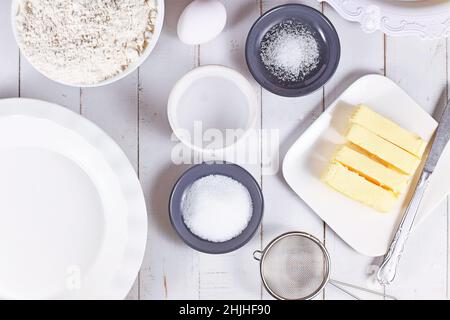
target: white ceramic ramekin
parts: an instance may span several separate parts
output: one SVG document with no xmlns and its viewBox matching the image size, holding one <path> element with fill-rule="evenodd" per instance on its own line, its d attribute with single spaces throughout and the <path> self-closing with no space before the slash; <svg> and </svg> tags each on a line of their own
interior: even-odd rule
<svg viewBox="0 0 450 320">
<path fill-rule="evenodd" d="M 246 138 L 250 134 L 254 127 L 257 119 L 258 101 L 254 88 L 246 78 L 240 73 L 228 67 L 217 65 L 208 65 L 196 68 L 184 75 L 174 86 L 170 94 L 168 102 L 168 119 L 171 127 L 175 135 L 180 141 L 193 150 L 207 154 L 218 154 L 227 150 Z M 205 78 L 217 78 L 229 81 L 235 85 L 242 94 L 245 99 L 245 105 L 247 108 L 247 119 L 245 119 L 245 126 L 238 129 L 242 130 L 242 134 L 232 143 L 221 148 L 204 148 L 194 144 L 193 141 L 188 140 L 185 136 L 179 133 L 184 129 L 179 122 L 179 116 L 178 112 L 183 96 L 195 82 Z M 214 90 L 221 90 L 220 87 Z"/>
</svg>

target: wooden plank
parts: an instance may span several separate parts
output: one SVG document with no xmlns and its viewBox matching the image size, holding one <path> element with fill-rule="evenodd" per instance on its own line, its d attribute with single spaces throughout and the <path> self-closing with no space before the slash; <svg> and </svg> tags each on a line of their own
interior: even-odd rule
<svg viewBox="0 0 450 320">
<path fill-rule="evenodd" d="M 264 130 L 276 129 L 279 133 L 280 145 L 279 153 L 280 167 L 276 175 L 263 175 L 262 183 L 265 200 L 265 215 L 263 223 L 262 246 L 266 245 L 274 238 L 286 232 L 295 231 L 304 231 L 312 234 L 322 240 L 324 235 L 324 226 L 322 220 L 289 188 L 284 179 L 281 169 L 281 162 L 290 147 L 302 133 L 323 111 L 323 91 L 320 90 L 308 96 L 299 98 L 285 98 L 277 96 L 263 89 L 262 94 L 262 122 Z M 278 5 L 294 2 L 286 0 L 281 1 L 267 0 L 262 2 L 262 9 L 266 11 Z M 320 10 L 322 6 L 316 1 L 293 1 L 297 3 L 306 4 Z M 263 299 L 270 299 L 271 297 L 267 292 L 263 290 Z M 263 149 L 263 153 L 266 157 L 270 155 L 269 150 Z M 279 156 L 275 154 L 272 159 Z"/>
<path fill-rule="evenodd" d="M 216 256 L 201 254 L 199 256 L 200 286 L 199 299 L 258 299 L 262 296 L 258 269 L 260 265 L 251 258 L 253 251 L 260 248 L 260 241 L 259 236 L 255 236 L 246 246 L 232 253 L 226 255 Z M 227 13 L 227 24 L 222 34 L 211 42 L 199 47 L 199 61 L 201 65 L 216 64 L 224 65 L 236 69 L 254 84 L 255 91 L 259 96 L 260 88 L 250 75 L 246 66 L 245 57 L 245 43 L 247 34 L 253 23 L 259 17 L 260 7 L 256 1 L 246 0 L 223 0 Z M 260 142 L 256 133 L 255 139 L 249 139 L 234 150 L 244 157 L 235 159 L 233 150 L 227 153 L 225 159 L 243 166 L 259 181 L 261 180 L 261 165 L 258 157 L 249 156 L 259 153 Z M 258 115 L 256 130 L 260 128 L 260 113 Z M 249 158 L 256 161 L 250 163 Z M 237 160 L 245 160 L 244 162 Z"/>
<path fill-rule="evenodd" d="M 397 277 L 394 283 L 385 291 L 403 299 L 441 299 L 446 298 L 447 282 L 447 226 L 447 208 L 444 202 L 435 211 L 422 226 L 420 226 L 410 238 L 400 264 Z M 386 74 L 395 81 L 405 90 L 427 111 L 432 114 L 436 109 L 441 110 L 446 99 L 447 81 L 446 67 L 447 59 L 446 40 L 425 41 L 415 38 L 394 38 L 388 37 L 386 43 Z"/>
<path fill-rule="evenodd" d="M 110 85 L 96 88 L 86 88 L 81 90 L 81 112 L 83 116 L 97 124 L 109 135 L 115 140 L 126 154 L 134 167 L 137 171 L 138 151 L 138 71 L 135 72 L 123 79 Z"/>
<path fill-rule="evenodd" d="M 138 167 L 138 70 L 120 81 L 110 85 L 97 88 L 81 89 L 81 114 L 98 125 L 118 143 L 127 156 L 136 171 Z M 127 298 L 130 299 L 139 299 L 139 281 L 136 282 Z"/>
<path fill-rule="evenodd" d="M 358 24 L 349 22 L 340 17 L 330 6 L 324 4 L 324 12 L 334 25 L 340 37 L 342 51 L 340 65 L 334 77 L 325 87 L 325 105 L 328 106 L 346 89 L 355 81 L 363 75 L 377 73 L 384 74 L 384 37 L 381 33 L 367 34 L 363 33 Z M 382 291 L 381 287 L 373 283 L 371 275 L 376 267 L 377 262 L 356 252 L 345 243 L 327 226 L 325 236 L 325 242 L 331 256 L 332 267 L 331 278 L 337 280 L 356 285 Z M 326 290 L 326 299 L 351 299 L 350 297 L 335 289 L 329 286 Z M 360 295 L 362 293 L 351 290 L 353 292 Z"/>
<path fill-rule="evenodd" d="M 20 91 L 21 97 L 37 99 L 61 105 L 70 109 L 78 113 L 80 112 L 80 88 L 70 87 L 55 82 L 47 78 L 34 69 L 21 54 L 20 83 Z"/>
<path fill-rule="evenodd" d="M 7 98 L 19 96 L 19 51 L 12 32 L 10 16 L 11 16 L 10 1 L 0 1 L 0 41 L 2 50 L 1 54 L 0 65 L 0 98 Z"/>
<path fill-rule="evenodd" d="M 171 226 L 168 215 L 168 198 L 172 187 L 179 176 L 187 167 L 171 164 L 171 152 L 176 143 L 170 141 L 172 132 L 168 123 L 166 112 L 167 101 L 170 90 L 176 81 L 183 75 L 194 67 L 196 63 L 195 51 L 193 47 L 182 44 L 178 39 L 176 33 L 176 27 L 178 18 L 184 8 L 190 1 L 186 0 L 166 1 L 166 12 L 164 29 L 159 42 L 155 50 L 140 70 L 139 121 L 139 166 L 140 178 L 146 198 L 149 222 L 147 249 L 141 271 L 140 284 L 140 299 L 199 299 L 199 269 L 198 264 L 199 254 L 186 246 L 178 237 Z"/>
</svg>

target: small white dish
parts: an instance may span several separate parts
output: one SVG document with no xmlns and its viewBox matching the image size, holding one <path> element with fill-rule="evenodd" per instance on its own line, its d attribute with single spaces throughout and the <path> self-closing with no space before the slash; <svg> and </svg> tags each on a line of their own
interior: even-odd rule
<svg viewBox="0 0 450 320">
<path fill-rule="evenodd" d="M 400 200 L 395 208 L 389 213 L 380 213 L 366 206 L 348 198 L 330 188 L 321 180 L 321 176 L 328 165 L 338 145 L 345 143 L 344 133 L 348 125 L 348 120 L 356 105 L 363 103 L 369 106 L 379 113 L 396 122 L 405 128 L 420 135 L 425 140 L 430 141 L 437 127 L 437 122 L 392 81 L 385 77 L 377 75 L 368 75 L 358 80 L 345 91 L 304 133 L 294 144 L 288 152 L 283 162 L 283 172 L 285 179 L 290 186 L 341 238 L 357 251 L 368 256 L 383 256 L 387 251 L 398 224 L 414 191 L 414 187 L 418 178 L 419 171 L 409 186 L 408 191 Z M 450 190 L 450 170 L 447 165 L 450 161 L 450 150 L 448 146 L 435 171 L 425 195 L 420 210 L 416 227 L 431 213 L 448 194 Z"/>
<path fill-rule="evenodd" d="M 142 263 L 147 239 L 147 217 L 144 197 L 134 169 L 121 149 L 110 137 L 89 121 L 63 107 L 41 101 L 25 99 L 0 99 L 0 192 L 1 196 L 0 207 L 0 299 L 121 299 L 125 298 L 133 284 Z"/>
<path fill-rule="evenodd" d="M 209 65 L 196 68 L 184 75 L 175 85 L 170 94 L 168 102 L 168 120 L 175 135 L 180 141 L 193 150 L 208 154 L 218 154 L 233 146 L 249 135 L 256 122 L 258 105 L 256 93 L 248 80 L 240 73 L 230 68 L 217 65 Z M 235 139 L 227 139 L 227 133 L 236 134 Z"/>
<path fill-rule="evenodd" d="M 446 37 L 450 34 L 450 1 L 446 0 L 428 0 L 424 1 L 406 0 L 401 1 L 387 0 L 317 0 L 328 3 L 344 18 L 350 21 L 360 22 L 362 30 L 369 33 L 379 30 L 389 35 L 396 36 L 419 36 L 425 39 L 434 39 Z"/>
<path fill-rule="evenodd" d="M 74 87 L 90 88 L 95 87 L 99 87 L 111 84 L 124 78 L 133 72 L 144 63 L 154 49 L 157 43 L 163 28 L 164 17 L 165 13 L 165 4 L 164 0 L 156 0 L 157 3 L 158 13 L 154 30 L 154 33 L 146 49 L 136 62 L 130 65 L 123 71 L 113 77 L 97 83 L 91 84 L 83 84 L 71 83 L 51 78 L 41 71 L 37 69 L 36 70 L 51 80 L 64 85 Z M 12 0 L 11 9 L 11 21 L 14 37 L 20 50 L 20 45 L 16 23 L 16 17 L 19 6 L 19 0 Z M 25 58 L 32 64 L 24 54 Z"/>
</svg>

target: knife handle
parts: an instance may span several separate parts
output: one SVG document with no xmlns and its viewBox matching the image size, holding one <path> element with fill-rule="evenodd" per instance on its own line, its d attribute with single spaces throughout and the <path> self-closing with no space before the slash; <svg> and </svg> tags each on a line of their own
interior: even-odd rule
<svg viewBox="0 0 450 320">
<path fill-rule="evenodd" d="M 388 285 L 393 282 L 400 259 L 414 223 L 419 208 L 425 191 L 427 187 L 431 173 L 424 171 L 421 176 L 416 188 L 414 195 L 409 204 L 391 244 L 389 249 L 377 274 L 377 278 L 380 284 L 384 286 Z"/>
</svg>

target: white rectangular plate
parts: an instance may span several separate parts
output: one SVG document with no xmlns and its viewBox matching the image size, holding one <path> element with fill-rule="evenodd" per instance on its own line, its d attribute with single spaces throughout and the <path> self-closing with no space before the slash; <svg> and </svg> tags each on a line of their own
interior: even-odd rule
<svg viewBox="0 0 450 320">
<path fill-rule="evenodd" d="M 346 142 L 343 135 L 347 129 L 349 119 L 356 105 L 363 103 L 412 132 L 416 133 L 426 140 L 430 141 L 437 127 L 437 122 L 427 113 L 397 85 L 386 77 L 375 75 L 369 75 L 360 79 L 347 89 L 294 144 L 288 152 L 283 162 L 283 174 L 288 184 L 341 238 L 357 251 L 368 256 L 380 256 L 386 253 L 406 206 L 414 191 L 414 187 L 417 181 L 419 173 L 413 179 L 406 194 L 398 201 L 398 205 L 390 213 L 380 213 L 364 205 L 350 199 L 331 189 L 321 180 L 321 176 L 328 165 L 337 146 Z M 450 168 L 444 164 L 450 162 L 450 149 L 448 146 L 435 171 L 423 200 L 416 226 L 417 227 L 450 192 Z"/>
</svg>

